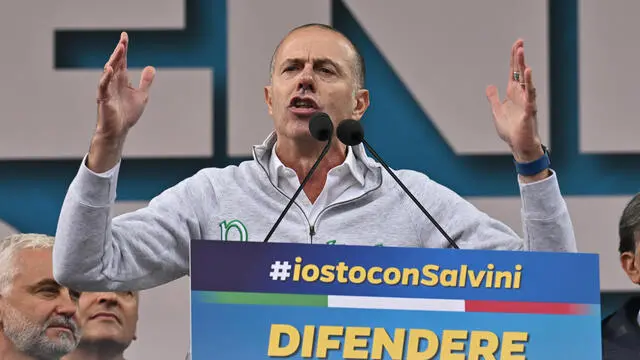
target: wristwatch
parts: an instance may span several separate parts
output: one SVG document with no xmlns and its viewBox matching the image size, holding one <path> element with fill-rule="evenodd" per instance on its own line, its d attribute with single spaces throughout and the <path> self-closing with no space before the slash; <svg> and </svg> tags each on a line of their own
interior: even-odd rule
<svg viewBox="0 0 640 360">
<path fill-rule="evenodd" d="M 531 176 L 537 174 L 550 167 L 550 163 L 549 150 L 545 145 L 541 145 L 543 150 L 543 155 L 539 158 L 533 161 L 529 162 L 521 163 L 514 160 L 515 165 L 517 173 L 523 176 Z"/>
</svg>

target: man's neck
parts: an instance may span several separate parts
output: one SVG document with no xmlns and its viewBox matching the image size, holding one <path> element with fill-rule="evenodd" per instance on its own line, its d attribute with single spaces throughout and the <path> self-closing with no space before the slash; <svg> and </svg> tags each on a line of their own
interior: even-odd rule
<svg viewBox="0 0 640 360">
<path fill-rule="evenodd" d="M 308 143 L 302 144 L 297 143 L 292 140 L 283 138 L 279 138 L 276 147 L 276 154 L 282 163 L 295 171 L 300 182 L 306 177 L 323 150 L 325 143 L 321 143 L 316 141 Z M 333 168 L 343 163 L 346 157 L 346 147 L 336 139 L 334 137 L 331 147 L 305 186 L 304 191 L 310 201 L 314 203 L 321 192 L 324 186 L 328 172 Z"/>
<path fill-rule="evenodd" d="M 79 347 L 70 354 L 62 358 L 61 360 L 125 360 L 123 352 L 111 353 L 104 349 L 94 348 L 91 349 Z"/>
</svg>

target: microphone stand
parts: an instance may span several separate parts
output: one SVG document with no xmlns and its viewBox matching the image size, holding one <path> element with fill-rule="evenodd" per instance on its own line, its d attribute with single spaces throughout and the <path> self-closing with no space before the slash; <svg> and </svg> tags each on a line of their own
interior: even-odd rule
<svg viewBox="0 0 640 360">
<path fill-rule="evenodd" d="M 397 177 L 393 172 L 365 139 L 363 137 L 362 142 L 365 146 L 392 177 L 396 182 L 413 201 L 420 209 L 429 219 L 432 223 L 439 231 L 448 241 L 453 248 L 459 249 L 458 245 L 455 242 L 442 228 L 439 224 L 431 215 L 421 204 L 406 187 Z"/>
<path fill-rule="evenodd" d="M 312 167 L 303 180 L 303 181 L 296 191 L 275 223 L 272 227 L 267 235 L 264 240 L 264 242 L 268 242 L 273 233 L 299 194 L 301 192 L 313 173 L 314 173 L 320 162 L 324 157 L 330 148 L 332 142 L 333 136 L 329 136 L 327 143 L 323 149 L 320 155 Z"/>
</svg>

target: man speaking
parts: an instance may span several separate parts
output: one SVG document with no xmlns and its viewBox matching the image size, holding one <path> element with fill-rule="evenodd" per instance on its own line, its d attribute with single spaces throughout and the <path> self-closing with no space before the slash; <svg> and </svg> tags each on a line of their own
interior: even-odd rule
<svg viewBox="0 0 640 360">
<path fill-rule="evenodd" d="M 511 50 L 507 100 L 500 102 L 495 85 L 488 87 L 486 94 L 492 109 L 498 134 L 512 149 L 523 201 L 522 217 L 525 237 L 521 239 L 514 231 L 480 211 L 449 189 L 414 171 L 397 169 L 394 173 L 450 237 L 450 242 L 379 163 L 368 157 L 362 144 L 348 146 L 336 140 L 324 151 L 325 142 L 313 137 L 309 128 L 310 120 L 317 113 L 327 114 L 336 129 L 344 119 L 360 120 L 369 106 L 369 93 L 364 84 L 365 70 L 364 61 L 352 43 L 342 34 L 327 25 L 311 24 L 292 29 L 275 49 L 271 65 L 271 81 L 264 89 L 266 106 L 274 122 L 275 131 L 261 144 L 253 148 L 254 159 L 235 166 L 204 169 L 153 198 L 146 208 L 111 219 L 110 211 L 115 199 L 119 167 L 127 133 L 140 118 L 148 100 L 156 69 L 145 67 L 138 88 L 131 86 L 127 73 L 128 35 L 124 33 L 104 68 L 97 92 L 98 122 L 89 150 L 68 190 L 59 219 L 54 252 L 54 273 L 58 282 L 85 291 L 110 291 L 141 290 L 161 285 L 188 274 L 190 240 L 197 239 L 256 241 L 289 242 L 316 244 L 372 245 L 439 248 L 453 246 L 465 249 L 576 251 L 576 244 L 569 214 L 537 131 L 535 90 L 530 69 L 525 64 L 522 40 L 516 41 Z M 272 234 L 270 230 L 302 182 L 306 185 Z M 321 153 L 325 156 L 314 166 Z M 313 167 L 313 175 L 305 179 Z"/>
</svg>

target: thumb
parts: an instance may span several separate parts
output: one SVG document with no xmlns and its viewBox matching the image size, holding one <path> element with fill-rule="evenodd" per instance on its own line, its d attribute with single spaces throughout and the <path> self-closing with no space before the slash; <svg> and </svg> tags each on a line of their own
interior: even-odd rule
<svg viewBox="0 0 640 360">
<path fill-rule="evenodd" d="M 486 96 L 489 103 L 494 116 L 495 117 L 497 118 L 498 112 L 499 114 L 501 104 L 499 99 L 499 95 L 497 87 L 494 85 L 489 85 L 486 89 Z"/>
<path fill-rule="evenodd" d="M 155 68 L 150 66 L 148 66 L 143 69 L 141 76 L 139 87 L 140 90 L 144 92 L 149 92 L 149 90 L 152 84 L 155 77 Z"/>
</svg>

